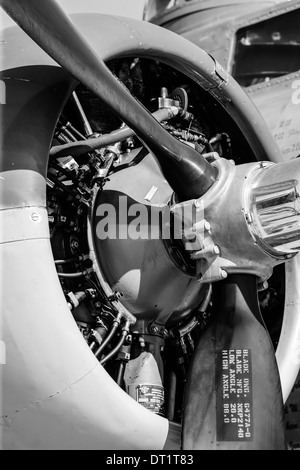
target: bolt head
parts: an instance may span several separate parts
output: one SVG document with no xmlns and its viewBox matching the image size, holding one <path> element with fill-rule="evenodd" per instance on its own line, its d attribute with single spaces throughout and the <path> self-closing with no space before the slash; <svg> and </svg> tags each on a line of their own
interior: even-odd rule
<svg viewBox="0 0 300 470">
<path fill-rule="evenodd" d="M 226 279 L 228 276 L 228 274 L 225 270 L 221 269 L 221 275 L 222 279 Z"/>
<path fill-rule="evenodd" d="M 220 249 L 216 244 L 214 247 L 214 252 L 216 255 L 220 255 Z"/>
<path fill-rule="evenodd" d="M 34 212 L 31 216 L 32 221 L 35 222 L 40 222 L 41 218 L 41 216 L 39 214 L 35 213 Z"/>
</svg>

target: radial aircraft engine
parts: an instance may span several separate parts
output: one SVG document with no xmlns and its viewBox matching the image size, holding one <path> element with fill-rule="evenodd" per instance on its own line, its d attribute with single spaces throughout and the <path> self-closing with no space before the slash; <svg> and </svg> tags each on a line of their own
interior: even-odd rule
<svg viewBox="0 0 300 470">
<path fill-rule="evenodd" d="M 94 14 L 66 15 L 54 0 L 1 0 L 1 5 L 19 26 L 5 30 L 1 41 L 3 57 L 1 81 L 7 97 L 2 108 L 1 191 L 1 257 L 2 269 L 1 368 L 2 396 L 1 425 L 3 449 L 183 449 L 285 449 L 283 406 L 298 373 L 297 355 L 299 324 L 298 299 L 299 205 L 300 160 L 285 161 L 260 113 L 240 86 L 214 58 L 184 38 L 152 24 L 124 18 Z M 270 313 L 284 310 L 283 324 L 273 330 L 267 325 Z M 286 283 L 278 283 L 285 268 L 289 276 Z"/>
</svg>

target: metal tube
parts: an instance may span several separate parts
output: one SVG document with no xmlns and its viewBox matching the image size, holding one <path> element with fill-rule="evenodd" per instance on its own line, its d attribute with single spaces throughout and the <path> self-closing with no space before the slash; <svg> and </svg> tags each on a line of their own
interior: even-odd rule
<svg viewBox="0 0 300 470">
<path fill-rule="evenodd" d="M 85 113 L 78 97 L 77 93 L 74 91 L 72 95 L 79 112 L 80 116 L 82 120 L 85 131 L 87 137 L 93 134 L 93 130 L 92 129 Z"/>
<path fill-rule="evenodd" d="M 62 145 L 70 144 L 72 141 L 63 134 L 61 132 L 59 135 L 55 135 L 55 138 L 59 141 L 60 141 Z M 74 145 L 74 142 L 73 143 Z"/>
<path fill-rule="evenodd" d="M 71 155 L 75 157 L 110 146 L 134 136 L 135 135 L 134 131 L 127 126 L 126 126 L 109 134 L 106 134 L 99 137 L 70 143 L 59 146 L 52 147 L 50 151 L 50 157 L 59 158 Z M 166 121 L 169 120 L 175 116 L 175 109 L 168 108 L 166 109 L 161 109 L 153 113 L 153 115 L 158 122 Z"/>
<path fill-rule="evenodd" d="M 76 262 L 80 261 L 79 260 L 78 258 L 70 258 L 72 259 L 60 260 L 55 260 L 55 264 L 58 265 L 70 264 Z"/>
<path fill-rule="evenodd" d="M 126 362 L 124 361 L 120 361 L 120 363 L 118 369 L 117 375 L 116 382 L 121 388 L 122 384 L 124 377 L 126 365 Z"/>
<path fill-rule="evenodd" d="M 72 122 L 67 122 L 66 126 L 69 131 L 71 131 L 71 132 L 74 136 L 75 137 L 80 140 L 85 138 L 86 137 L 82 134 L 75 128 L 74 127 L 71 123 Z"/>
<path fill-rule="evenodd" d="M 111 340 L 114 336 L 117 331 L 121 321 L 121 315 L 119 314 L 117 318 L 114 320 L 112 328 L 108 335 L 102 343 L 98 349 L 95 353 L 96 358 L 99 358 L 100 354 L 101 354 L 107 345 Z"/>
<path fill-rule="evenodd" d="M 117 354 L 123 345 L 125 341 L 129 331 L 129 326 L 128 327 L 128 328 L 125 327 L 122 332 L 120 341 L 119 342 L 115 348 L 103 359 L 100 362 L 101 365 L 104 365 Z M 127 321 L 127 325 L 129 325 L 129 323 Z"/>
<path fill-rule="evenodd" d="M 172 370 L 170 370 L 168 379 L 168 393 L 166 409 L 166 418 L 170 421 L 174 421 L 175 412 L 176 398 L 177 382 L 177 378 L 175 372 Z"/>
<path fill-rule="evenodd" d="M 88 273 L 86 272 L 80 272 L 78 273 L 57 273 L 60 278 L 72 279 L 73 278 L 79 278 L 84 276 Z"/>
<path fill-rule="evenodd" d="M 72 133 L 67 127 L 65 124 L 62 128 L 62 134 L 66 136 L 66 137 L 70 139 L 70 141 L 76 142 L 77 140 L 76 138 Z"/>
</svg>

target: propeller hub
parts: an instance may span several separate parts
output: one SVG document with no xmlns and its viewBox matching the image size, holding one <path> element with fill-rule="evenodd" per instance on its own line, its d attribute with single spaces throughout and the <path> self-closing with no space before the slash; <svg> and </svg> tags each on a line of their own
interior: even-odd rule
<svg viewBox="0 0 300 470">
<path fill-rule="evenodd" d="M 191 250 L 191 236 L 194 232 L 193 250 L 191 256 L 197 263 L 197 270 L 198 276 L 204 282 L 214 282 L 226 277 L 226 274 L 241 273 L 253 274 L 264 280 L 269 278 L 275 266 L 292 258 L 300 251 L 300 198 L 299 194 L 300 166 L 300 160 L 278 164 L 264 162 L 235 166 L 223 159 L 219 159 L 214 164 L 218 169 L 218 179 L 211 189 L 202 197 L 195 201 L 190 201 L 184 204 L 196 205 L 196 220 L 191 221 L 186 236 L 189 240 L 189 245 L 186 249 Z M 208 222 L 211 230 L 203 230 L 203 221 Z"/>
</svg>

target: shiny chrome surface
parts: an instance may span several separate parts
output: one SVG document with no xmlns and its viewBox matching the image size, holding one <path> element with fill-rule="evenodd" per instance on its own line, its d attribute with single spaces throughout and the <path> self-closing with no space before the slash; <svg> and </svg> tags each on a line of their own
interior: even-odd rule
<svg viewBox="0 0 300 470">
<path fill-rule="evenodd" d="M 298 253 L 300 249 L 300 197 L 299 192 L 300 170 L 300 160 L 295 160 L 289 164 L 266 165 L 257 170 L 249 179 L 247 191 L 248 195 L 248 206 L 246 209 L 246 217 L 251 231 L 256 242 L 267 252 L 272 256 L 284 259 L 288 258 Z"/>
</svg>

